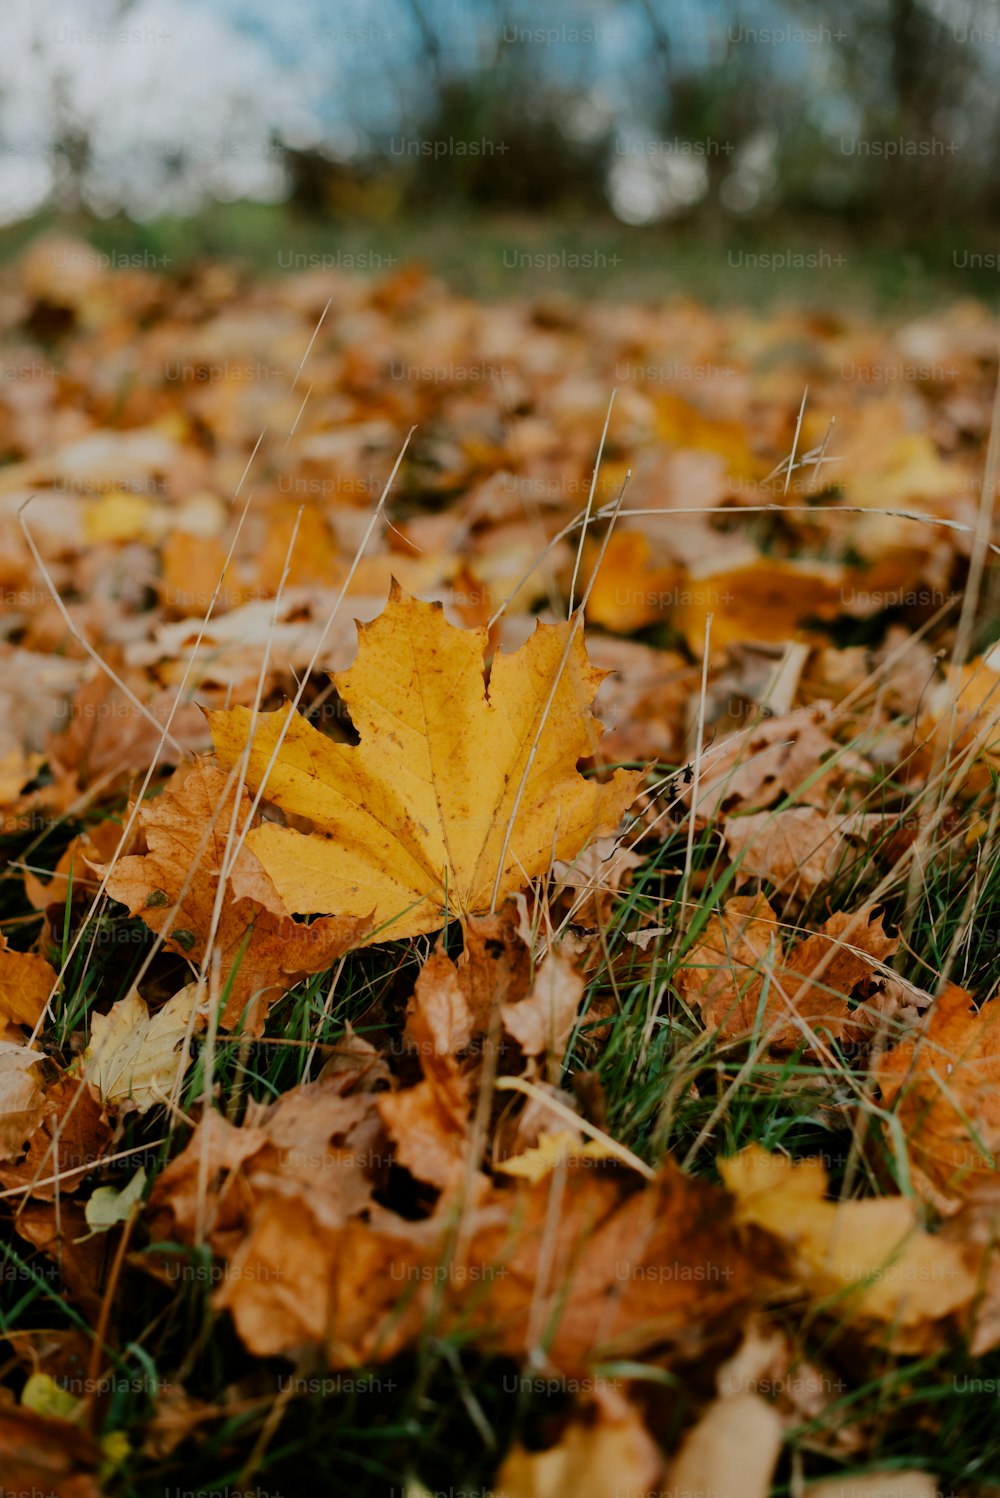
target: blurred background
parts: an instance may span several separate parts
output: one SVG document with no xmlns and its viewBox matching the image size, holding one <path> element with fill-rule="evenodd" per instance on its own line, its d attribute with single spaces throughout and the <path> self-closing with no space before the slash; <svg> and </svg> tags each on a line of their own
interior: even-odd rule
<svg viewBox="0 0 1000 1498">
<path fill-rule="evenodd" d="M 829 301 L 829 280 L 883 300 L 969 292 L 992 299 L 1000 279 L 998 136 L 1000 129 L 1000 4 L 974 0 L 561 0 L 89 0 L 6 0 L 0 15 L 0 253 L 10 257 L 42 229 L 65 224 L 111 254 L 177 263 L 199 255 L 236 253 L 276 271 L 325 264 L 376 272 L 410 258 L 431 262 L 461 288 L 489 296 L 528 286 L 553 253 L 564 257 L 568 291 L 637 295 L 679 287 L 724 300 L 735 277 L 741 297 L 782 291 Z"/>
</svg>

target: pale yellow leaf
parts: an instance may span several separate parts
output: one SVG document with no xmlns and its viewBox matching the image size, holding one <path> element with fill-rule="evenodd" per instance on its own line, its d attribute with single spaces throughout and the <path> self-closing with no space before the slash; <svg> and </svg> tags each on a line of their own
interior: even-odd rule
<svg viewBox="0 0 1000 1498">
<path fill-rule="evenodd" d="M 618 1158 L 615 1152 L 599 1140 L 582 1141 L 570 1130 L 553 1133 L 541 1133 L 537 1145 L 496 1165 L 495 1170 L 508 1175 L 526 1179 L 535 1185 L 564 1161 L 607 1160 Z"/>
<path fill-rule="evenodd" d="M 884 1323 L 899 1350 L 917 1350 L 940 1339 L 940 1331 L 932 1325 L 968 1305 L 976 1291 L 977 1277 L 959 1246 L 922 1230 L 915 1201 L 899 1196 L 837 1202 L 826 1200 L 826 1170 L 819 1160 L 794 1161 L 753 1145 L 718 1165 L 724 1182 L 736 1199 L 736 1221 L 763 1229 L 786 1246 L 798 1276 L 811 1299 L 829 1302 L 829 1313 L 845 1320 L 863 1319 Z"/>
<path fill-rule="evenodd" d="M 83 1076 L 97 1087 L 103 1101 L 111 1108 L 131 1107 L 143 1114 L 169 1094 L 179 1074 L 185 1071 L 191 1059 L 186 1037 L 199 986 L 193 982 L 179 991 L 153 1016 L 136 990 L 114 1005 L 107 1016 L 94 1015 L 91 1042 L 83 1057 Z"/>
<path fill-rule="evenodd" d="M 710 1494 L 715 1498 L 767 1498 L 782 1442 L 782 1423 L 777 1411 L 759 1395 L 747 1392 L 716 1400 L 687 1435 L 668 1472 L 666 1492 Z"/>
<path fill-rule="evenodd" d="M 117 1190 L 113 1187 L 105 1186 L 95 1189 L 85 1206 L 85 1217 L 90 1228 L 95 1232 L 104 1232 L 117 1224 L 128 1220 L 135 1205 L 141 1201 L 146 1179 L 145 1169 L 140 1168 L 124 1188 Z"/>
<path fill-rule="evenodd" d="M 539 1453 L 517 1445 L 505 1459 L 493 1487 L 494 1498 L 594 1498 L 610 1498 L 615 1495 L 659 1493 L 658 1480 L 662 1471 L 662 1455 L 646 1428 L 638 1411 L 611 1389 L 599 1391 L 597 1419 L 586 1425 L 577 1419 L 567 1427 L 558 1444 Z"/>
</svg>

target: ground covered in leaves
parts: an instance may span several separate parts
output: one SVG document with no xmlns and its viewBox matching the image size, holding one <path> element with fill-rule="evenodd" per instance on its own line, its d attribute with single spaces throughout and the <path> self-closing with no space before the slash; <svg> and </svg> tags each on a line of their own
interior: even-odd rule
<svg viewBox="0 0 1000 1498">
<path fill-rule="evenodd" d="M 538 299 L 478 306 L 411 267 L 374 282 L 327 271 L 264 279 L 215 263 L 168 277 L 108 267 L 82 243 L 39 241 L 1 281 L 0 469 L 2 937 L 0 952 L 0 1195 L 3 1219 L 0 1471 L 5 1487 L 68 1498 L 201 1491 L 553 1494 L 986 1496 L 1000 1491 L 1000 1254 L 997 1250 L 1000 651 L 993 652 L 996 323 L 971 302 L 896 327 L 829 315 Z"/>
</svg>

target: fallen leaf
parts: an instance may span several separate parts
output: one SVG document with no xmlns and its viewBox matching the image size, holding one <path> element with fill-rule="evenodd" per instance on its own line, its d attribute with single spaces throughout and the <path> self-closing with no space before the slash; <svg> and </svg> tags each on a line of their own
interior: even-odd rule
<svg viewBox="0 0 1000 1498">
<path fill-rule="evenodd" d="M 590 589 L 586 611 L 588 621 L 608 629 L 627 634 L 639 630 L 661 618 L 676 595 L 682 574 L 676 566 L 654 565 L 649 539 L 641 533 L 634 531 L 616 531 L 611 536 L 605 549 L 599 572 Z M 596 559 L 596 547 L 591 545 L 591 566 Z"/>
<path fill-rule="evenodd" d="M 39 1065 L 45 1059 L 42 1053 L 18 1045 L 0 1041 L 0 1160 L 8 1160 L 19 1154 L 28 1138 L 35 1132 L 48 1106 Z"/>
<path fill-rule="evenodd" d="M 198 996 L 198 985 L 192 982 L 176 994 L 153 1016 L 135 989 L 126 998 L 115 1004 L 107 1015 L 93 1015 L 91 1041 L 82 1058 L 82 1076 L 95 1086 L 103 1101 L 114 1110 L 144 1113 L 156 1104 L 164 1102 L 190 1064 L 189 1037 L 193 1010 Z"/>
<path fill-rule="evenodd" d="M 836 874 L 841 855 L 844 821 L 808 806 L 725 818 L 723 831 L 731 857 L 738 862 L 741 877 L 767 879 L 778 891 L 786 890 L 805 899 Z"/>
<path fill-rule="evenodd" d="M 56 972 L 46 960 L 31 953 L 23 953 L 10 950 L 4 937 L 0 934 L 0 1023 L 34 1027 L 56 986 Z"/>
<path fill-rule="evenodd" d="M 735 1198 L 737 1222 L 761 1228 L 788 1251 L 792 1271 L 809 1297 L 839 1321 L 871 1326 L 898 1352 L 921 1352 L 939 1346 L 947 1331 L 947 1323 L 967 1308 L 977 1292 L 978 1275 L 958 1246 L 923 1231 L 913 1199 L 890 1197 L 834 1202 L 826 1200 L 827 1172 L 819 1160 L 794 1161 L 753 1144 L 734 1157 L 717 1162 L 725 1185 Z"/>
<path fill-rule="evenodd" d="M 494 1016 L 504 1005 L 522 997 L 528 990 L 532 968 L 531 933 L 523 929 L 516 898 L 506 902 L 496 913 L 468 919 L 463 929 L 464 949 L 457 963 L 460 982 L 478 1031 L 488 1031 Z"/>
<path fill-rule="evenodd" d="M 706 1025 L 728 1035 L 759 1033 L 773 1049 L 793 1049 L 804 1043 L 811 1045 L 819 1031 L 838 1038 L 865 1021 L 865 1012 L 851 1009 L 849 1001 L 858 988 L 864 997 L 878 966 L 895 950 L 898 940 L 887 936 L 871 910 L 833 915 L 818 930 L 785 949 L 781 924 L 765 897 L 735 896 L 710 915 L 696 944 L 688 952 L 675 980 L 682 995 L 699 1008 Z"/>
<path fill-rule="evenodd" d="M 96 1168 L 110 1145 L 111 1131 L 104 1109 L 95 1089 L 79 1077 L 65 1073 L 46 1083 L 40 1104 L 36 1099 L 29 1112 L 29 1119 L 34 1120 L 36 1107 L 42 1115 L 27 1137 L 29 1147 L 22 1160 L 0 1164 L 0 1179 L 7 1188 L 23 1187 L 31 1197 L 50 1201 L 74 1192 L 84 1183 L 86 1170 Z M 24 1057 L 38 1059 L 34 1052 L 21 1052 Z M 29 1065 L 27 1059 L 17 1067 Z M 18 1124 L 15 1133 L 24 1125 Z"/>
<path fill-rule="evenodd" d="M 478 1282 L 454 1279 L 456 1326 L 474 1333 L 481 1345 L 513 1357 L 524 1358 L 544 1335 L 547 1361 L 569 1377 L 581 1373 L 595 1362 L 637 1357 L 656 1349 L 693 1350 L 713 1335 L 750 1292 L 750 1265 L 737 1245 L 723 1201 L 712 1186 L 685 1176 L 671 1163 L 645 1189 L 623 1191 L 614 1172 L 599 1172 L 581 1161 L 567 1167 L 560 1195 L 553 1204 L 553 1178 L 496 1193 L 497 1221 L 471 1236 L 464 1274 L 478 1267 Z"/>
<path fill-rule="evenodd" d="M 453 629 L 436 606 L 423 604 L 394 590 L 382 616 L 359 629 L 359 655 L 353 667 L 333 678 L 362 741 L 357 747 L 334 743 L 289 709 L 259 717 L 248 762 L 248 783 L 288 813 L 309 817 L 318 831 L 308 834 L 270 824 L 253 830 L 248 840 L 290 910 L 362 917 L 374 911 L 372 941 L 436 930 L 450 913 L 464 917 L 482 912 L 559 859 L 572 858 L 591 838 L 614 829 L 639 787 L 639 774 L 619 770 L 606 785 L 586 780 L 576 771 L 576 761 L 595 752 L 602 728 L 588 710 L 601 677 L 588 663 L 581 637 L 567 625 L 541 626 L 519 652 L 494 658 L 488 698 L 482 680 L 485 631 Z M 216 751 L 227 769 L 239 761 L 251 729 L 249 713 L 240 707 L 209 715 Z"/>
<path fill-rule="evenodd" d="M 0 1406 L 0 1460 L 5 1488 L 14 1493 L 43 1494 L 48 1498 L 102 1498 L 98 1472 L 102 1463 L 100 1448 L 88 1432 L 64 1419 L 43 1416 L 28 1409 Z"/>
<path fill-rule="evenodd" d="M 213 921 L 219 878 L 231 843 L 244 832 L 252 803 L 244 790 L 234 815 L 235 789 L 221 770 L 201 760 L 177 772 L 159 797 L 140 809 L 139 818 L 150 851 L 121 859 L 108 876 L 107 890 L 156 932 L 164 932 L 166 947 L 193 962 L 203 961 Z M 234 860 L 212 947 L 219 956 L 219 989 L 227 994 L 219 1023 L 228 1030 L 240 1026 L 256 1034 L 262 1030 L 268 1004 L 305 974 L 325 970 L 369 929 L 366 919 L 327 919 L 305 926 L 295 922 L 283 909 L 273 885 L 253 854 L 244 845 Z"/>
<path fill-rule="evenodd" d="M 28 1377 L 21 1394 L 21 1406 L 37 1414 L 71 1420 L 80 1401 L 66 1389 L 58 1385 L 50 1374 L 41 1372 Z"/>
<path fill-rule="evenodd" d="M 592 1139 L 582 1140 L 579 1134 L 566 1130 L 553 1133 L 541 1133 L 537 1145 L 497 1163 L 495 1169 L 504 1174 L 524 1179 L 535 1185 L 559 1166 L 567 1162 L 605 1161 L 617 1158 L 616 1152 L 600 1140 Z"/>
<path fill-rule="evenodd" d="M 768 1498 L 783 1439 L 782 1421 L 772 1405 L 755 1393 L 738 1393 L 714 1401 L 685 1437 L 680 1450 L 670 1464 L 667 1474 L 665 1492 L 672 1495 L 691 1493 L 712 1494 L 714 1498 Z"/>
<path fill-rule="evenodd" d="M 950 983 L 931 1006 L 922 1034 L 881 1054 L 873 1071 L 887 1106 L 893 1110 L 906 1136 L 915 1186 L 938 1211 L 951 1215 L 965 1203 L 995 1203 L 999 1200 L 997 1162 L 1000 1157 L 1000 1007 L 994 999 L 976 1011 L 969 993 Z"/>
<path fill-rule="evenodd" d="M 497 1474 L 492 1491 L 496 1498 L 560 1498 L 571 1493 L 576 1498 L 606 1498 L 614 1492 L 647 1493 L 655 1491 L 663 1466 L 662 1454 L 647 1430 L 638 1411 L 616 1392 L 603 1390 L 588 1424 L 577 1418 L 568 1426 L 557 1445 L 536 1453 L 518 1445 L 507 1456 Z"/>
<path fill-rule="evenodd" d="M 85 1204 L 85 1214 L 87 1223 L 94 1232 L 106 1232 L 112 1227 L 129 1219 L 135 1206 L 141 1202 L 146 1182 L 146 1171 L 141 1167 L 125 1187 L 120 1190 L 107 1186 L 96 1188 Z"/>
<path fill-rule="evenodd" d="M 144 496 L 127 490 L 111 489 L 105 491 L 98 499 L 87 505 L 84 518 L 85 540 L 96 544 L 128 541 L 144 536 L 149 522 L 151 504 Z"/>
<path fill-rule="evenodd" d="M 421 969 L 408 1009 L 406 1032 L 407 1045 L 418 1053 L 425 1080 L 404 1091 L 383 1093 L 376 1104 L 394 1142 L 398 1161 L 419 1179 L 441 1188 L 457 1185 L 465 1173 L 468 1147 L 471 1075 L 457 1058 L 470 1044 L 474 1031 L 473 1015 L 465 999 L 456 968 L 442 952 L 433 953 Z"/>
<path fill-rule="evenodd" d="M 714 747 L 706 757 L 697 789 L 697 814 L 710 819 L 722 811 L 757 811 L 771 806 L 784 797 L 793 796 L 799 805 L 812 805 L 825 812 L 836 794 L 854 776 L 870 774 L 871 766 L 857 753 L 838 744 L 824 729 L 820 707 L 804 714 L 800 709 L 781 717 L 768 719 Z M 695 789 L 692 783 L 682 793 L 686 805 L 694 804 Z"/>
<path fill-rule="evenodd" d="M 552 949 L 545 957 L 537 970 L 530 994 L 518 1002 L 503 1005 L 501 1010 L 504 1028 L 518 1043 L 525 1056 L 548 1055 L 551 1070 L 558 1070 L 574 1027 L 585 989 L 584 980 L 569 957 L 558 949 Z"/>
<path fill-rule="evenodd" d="M 114 856 L 122 837 L 124 827 L 116 822 L 106 821 L 71 839 L 48 880 L 43 882 L 30 868 L 24 871 L 25 893 L 34 910 L 43 911 L 54 905 L 64 908 L 69 897 L 79 898 L 84 893 L 91 895 L 96 891 L 97 882 L 88 866 L 88 862 L 100 864 L 109 860 Z"/>
<path fill-rule="evenodd" d="M 60 1199 L 58 1215 L 50 1201 L 32 1201 L 18 1211 L 14 1220 L 17 1234 L 56 1266 L 59 1285 L 94 1324 L 100 1315 L 105 1272 L 106 1240 L 104 1235 L 89 1232 L 82 1205 L 68 1197 Z"/>
</svg>

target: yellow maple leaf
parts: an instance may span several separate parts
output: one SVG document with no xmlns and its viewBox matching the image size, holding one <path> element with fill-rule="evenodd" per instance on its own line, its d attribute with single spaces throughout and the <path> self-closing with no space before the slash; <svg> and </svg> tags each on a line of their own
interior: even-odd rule
<svg viewBox="0 0 1000 1498">
<path fill-rule="evenodd" d="M 481 913 L 547 869 L 554 859 L 572 859 L 591 838 L 614 829 L 636 793 L 641 775 L 619 770 L 605 785 L 583 777 L 576 761 L 594 754 L 603 728 L 589 709 L 604 674 L 590 664 L 580 635 L 569 624 L 541 625 L 521 649 L 493 661 L 488 696 L 482 679 L 486 629 L 459 630 L 446 622 L 439 606 L 414 600 L 394 586 L 384 613 L 360 629 L 356 664 L 333 678 L 361 739 L 357 747 L 331 741 L 289 708 L 259 716 L 248 761 L 247 784 L 255 791 L 266 778 L 266 797 L 283 811 L 311 819 L 314 834 L 266 824 L 250 832 L 248 842 L 290 911 L 374 917 L 373 941 L 437 930 L 447 917 Z M 226 769 L 241 759 L 252 726 L 249 710 L 239 707 L 209 714 L 216 753 Z"/>
</svg>

